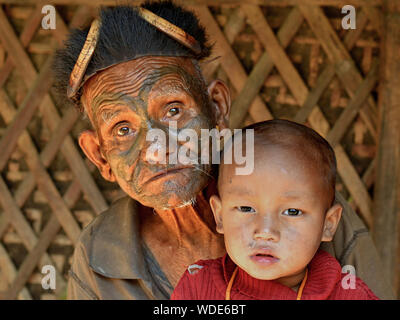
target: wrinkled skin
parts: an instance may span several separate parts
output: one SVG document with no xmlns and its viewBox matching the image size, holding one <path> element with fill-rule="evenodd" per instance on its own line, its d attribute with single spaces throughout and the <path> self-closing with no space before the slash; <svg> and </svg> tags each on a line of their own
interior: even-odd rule
<svg viewBox="0 0 400 320">
<path fill-rule="evenodd" d="M 146 134 L 151 129 L 161 129 L 168 135 L 170 121 L 177 121 L 177 130 L 192 129 L 200 135 L 200 129 L 210 129 L 218 125 L 221 130 L 227 127 L 230 104 L 229 91 L 223 82 L 215 80 L 206 87 L 204 83 L 197 81 L 198 72 L 191 59 L 178 57 L 150 57 L 140 58 L 113 66 L 92 77 L 84 86 L 82 102 L 94 129 L 83 132 L 79 138 L 79 144 L 87 156 L 97 167 L 106 180 L 118 183 L 125 192 L 144 206 L 140 211 L 142 236 L 172 284 L 175 285 L 187 265 L 199 259 L 216 258 L 225 252 L 222 239 L 216 232 L 212 216 L 209 211 L 194 210 L 190 203 L 209 183 L 211 175 L 211 166 L 206 164 L 192 165 L 168 164 L 168 157 L 174 150 L 167 150 L 167 164 L 151 163 L 145 155 L 151 142 L 146 141 Z M 153 210 L 148 208 L 154 208 L 157 215 L 153 215 Z M 175 257 L 171 263 L 171 256 Z"/>
</svg>

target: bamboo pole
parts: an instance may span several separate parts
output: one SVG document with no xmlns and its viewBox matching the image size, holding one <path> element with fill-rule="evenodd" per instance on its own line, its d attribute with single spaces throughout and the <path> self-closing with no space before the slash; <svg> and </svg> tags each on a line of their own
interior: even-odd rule
<svg viewBox="0 0 400 320">
<path fill-rule="evenodd" d="M 176 1 L 188 5 L 211 5 L 215 6 L 226 5 L 239 5 L 246 4 L 259 5 L 278 6 L 282 7 L 287 6 L 293 6 L 301 4 L 307 4 L 323 6 L 341 6 L 348 5 L 361 6 L 365 5 L 374 6 L 380 6 L 384 0 L 178 0 Z M 121 3 L 121 1 L 109 0 L 0 0 L 0 3 L 7 4 L 36 4 L 69 5 L 86 5 L 97 6 L 101 5 L 114 6 Z M 141 4 L 144 0 L 133 0 L 129 3 L 137 4 Z"/>
<path fill-rule="evenodd" d="M 398 57 L 400 50 L 400 2 L 396 0 L 384 0 L 384 32 L 382 40 L 382 65 L 379 98 L 379 134 L 374 203 L 374 221 L 372 233 L 378 250 L 382 258 L 383 270 L 392 284 L 396 294 L 400 297 L 400 235 L 399 231 L 400 213 L 400 80 L 399 76 L 400 70 L 400 61 Z"/>
</svg>

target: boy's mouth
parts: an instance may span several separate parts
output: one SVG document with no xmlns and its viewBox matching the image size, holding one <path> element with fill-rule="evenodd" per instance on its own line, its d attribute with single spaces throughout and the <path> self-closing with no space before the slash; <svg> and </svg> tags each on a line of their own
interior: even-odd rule
<svg viewBox="0 0 400 320">
<path fill-rule="evenodd" d="M 278 259 L 269 249 L 259 249 L 255 251 L 250 255 L 250 259 L 258 264 L 267 265 L 273 264 L 279 261 L 279 257 Z"/>
</svg>

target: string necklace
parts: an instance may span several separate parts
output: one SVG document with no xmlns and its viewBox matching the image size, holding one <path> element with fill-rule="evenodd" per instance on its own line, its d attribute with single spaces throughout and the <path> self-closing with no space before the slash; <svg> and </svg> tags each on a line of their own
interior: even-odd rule
<svg viewBox="0 0 400 320">
<path fill-rule="evenodd" d="M 237 265 L 230 279 L 227 287 L 225 296 L 225 300 L 231 300 L 231 291 L 233 284 L 235 278 L 238 272 L 238 268 Z M 305 276 L 304 277 L 301 283 L 297 293 L 297 297 L 296 300 L 301 300 L 302 295 L 307 279 L 308 273 L 308 269 L 306 268 Z"/>
</svg>

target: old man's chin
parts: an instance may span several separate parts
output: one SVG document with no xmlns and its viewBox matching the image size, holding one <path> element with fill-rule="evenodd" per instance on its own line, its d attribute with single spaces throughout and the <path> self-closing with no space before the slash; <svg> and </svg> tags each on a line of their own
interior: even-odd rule
<svg viewBox="0 0 400 320">
<path fill-rule="evenodd" d="M 187 206 L 195 203 L 196 196 L 200 192 L 207 186 L 210 176 L 208 173 L 194 169 L 184 169 L 189 172 L 177 172 L 166 175 L 156 179 L 141 186 L 137 186 L 127 185 L 123 186 L 120 184 L 122 188 L 129 196 L 145 206 L 153 208 L 157 210 L 165 210 Z M 191 177 L 189 180 L 186 179 L 187 175 Z"/>
</svg>

